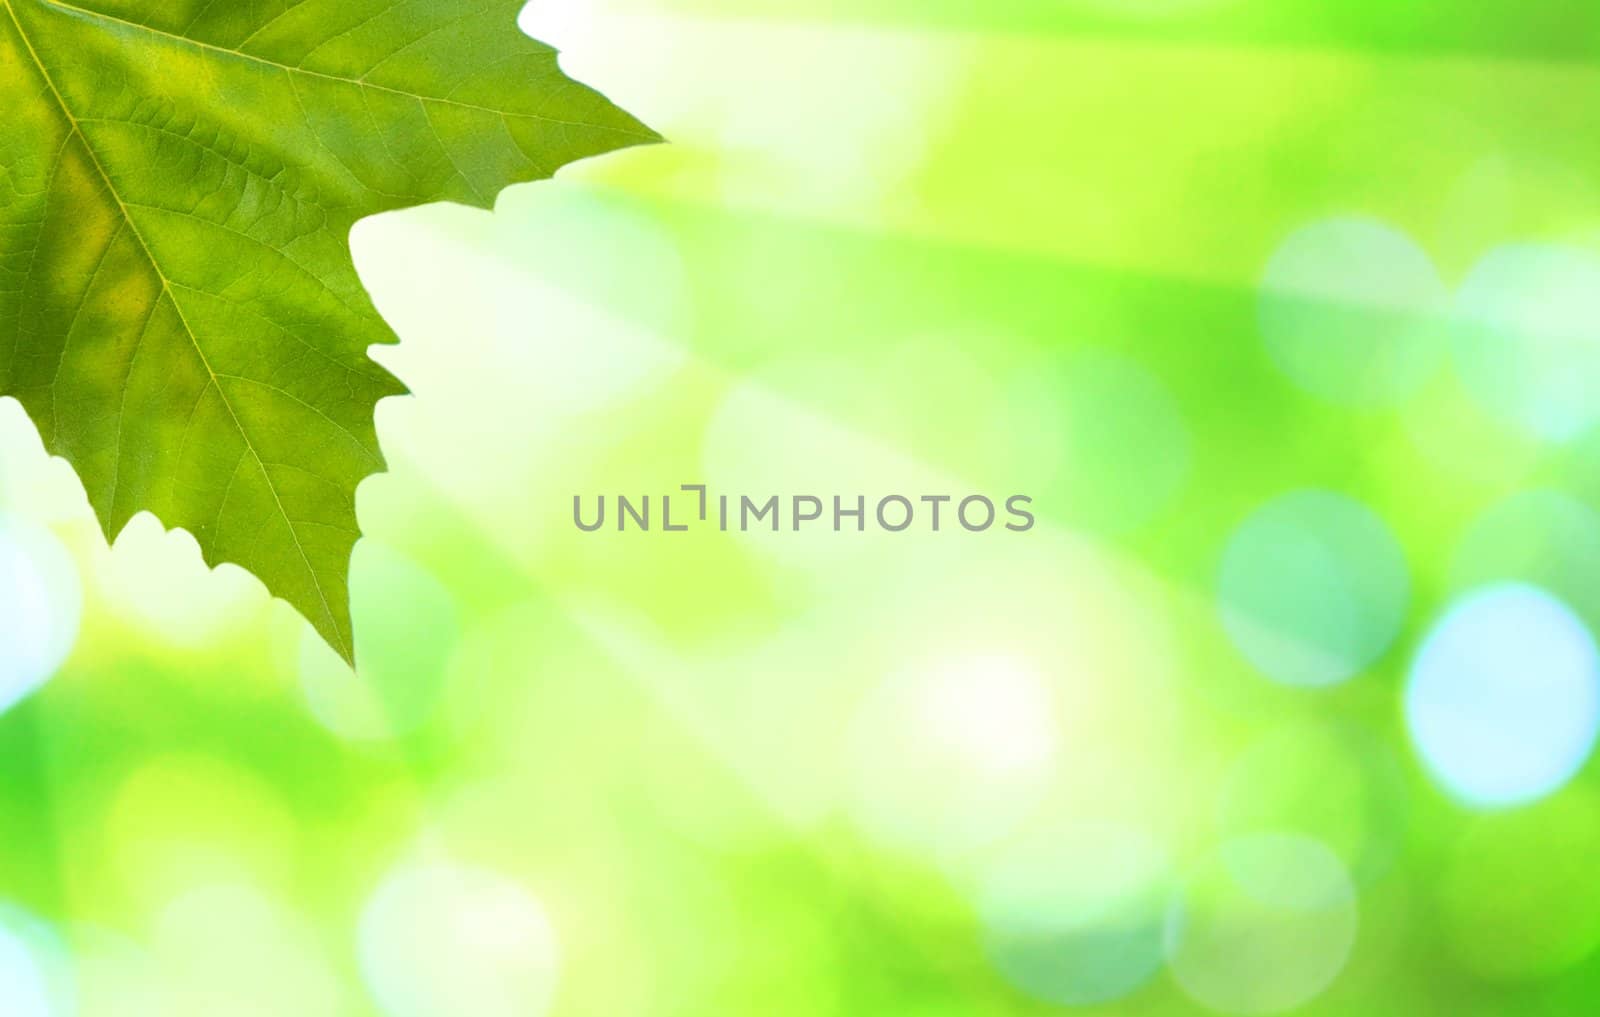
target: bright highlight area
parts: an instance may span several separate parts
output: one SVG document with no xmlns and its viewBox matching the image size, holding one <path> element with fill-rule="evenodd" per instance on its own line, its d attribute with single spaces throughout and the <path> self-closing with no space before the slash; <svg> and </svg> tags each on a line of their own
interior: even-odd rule
<svg viewBox="0 0 1600 1017">
<path fill-rule="evenodd" d="M 1028 662 L 1000 652 L 953 658 L 889 677 L 862 706 L 853 733 L 855 784 L 851 811 L 866 832 L 887 845 L 949 860 L 996 841 L 1015 829 L 1044 795 L 1060 745 L 1049 690 Z"/>
<path fill-rule="evenodd" d="M 137 515 L 111 546 L 62 450 L 114 429 L 115 404 L 61 402 L 54 432 L 0 399 L 0 892 L 0 1017 L 1565 1017 L 1600 1012 L 1600 663 L 1600 63 L 1600 7 L 1566 0 L 1001 0 L 536 0 L 520 15 L 489 2 L 467 24 L 443 23 L 406 61 L 518 26 L 560 48 L 559 62 L 669 138 L 500 193 L 492 211 L 443 203 L 362 220 L 351 236 L 359 278 L 401 342 L 373 351 L 411 391 L 376 408 L 386 468 L 355 491 L 354 669 L 244 570 L 206 567 L 194 537 Z M 227 222 L 243 234 L 313 229 L 331 196 L 155 103 L 171 76 L 206 63 L 169 38 L 126 93 L 106 87 L 96 143 L 149 145 L 245 200 Z M 226 48 L 286 47 L 308 6 L 350 18 L 306 68 L 456 0 L 269 3 L 9 0 L 24 19 L 187 18 Z M 27 221 L 0 228 L 0 389 L 43 400 L 54 364 L 26 354 L 37 317 L 11 313 L 19 284 L 66 311 L 79 295 L 35 271 Z M 422 131 L 371 154 L 378 177 L 453 171 L 425 127 L 447 134 L 499 98 L 465 87 L 428 108 L 378 88 L 334 121 L 397 117 Z M 715 494 L 819 498 L 828 516 L 794 529 L 664 531 L 663 494 L 678 522 L 699 482 Z M 579 532 L 571 499 L 652 499 L 651 530 Z M 85 315 L 68 360 L 116 392 L 116 335 Z M 936 496 L 973 494 L 1000 505 L 998 525 L 968 533 L 952 500 L 931 529 Z M 869 515 L 885 494 L 910 499 L 919 525 L 887 533 Z M 98 276 L 111 308 L 137 296 L 116 253 Z M 90 260 L 77 226 L 50 197 L 63 256 Z M 227 30 L 268 7 L 294 8 L 253 42 Z M 833 530 L 831 496 L 860 496 L 869 522 Z M 342 397 L 345 374 L 303 357 L 290 365 Z M 1028 532 L 1003 528 L 1011 494 L 1031 497 Z M 17 168 L 0 145 L 0 220 Z M 334 302 L 298 324 L 343 328 Z M 514 159 L 513 136 L 492 130 L 478 140 Z M 188 246 L 198 268 L 223 270 L 216 249 Z"/>
<path fill-rule="evenodd" d="M 68 1017 L 68 1011 L 57 990 L 52 988 L 50 975 L 41 962 L 40 952 L 29 938 L 19 934 L 19 924 L 27 919 L 8 906 L 0 914 L 0 1012 L 9 1017 Z"/>
<path fill-rule="evenodd" d="M 545 1012 L 554 992 L 557 974 L 556 936 L 540 904 L 520 885 L 493 872 L 446 863 L 406 863 L 389 873 L 365 906 L 360 920 L 359 949 L 361 968 L 386 1017 L 452 1017 L 463 1013 L 488 1017 L 538 1017 Z"/>
<path fill-rule="evenodd" d="M 1591 755 L 1600 721 L 1600 664 L 1593 635 L 1568 607 L 1538 588 L 1512 584 L 1483 589 L 1462 599 L 1434 626 L 1413 661 L 1404 699 L 1407 724 L 1420 756 L 1447 790 L 1469 804 L 1498 807 L 1521 804 L 1540 798 L 1565 784 Z"/>
<path fill-rule="evenodd" d="M 60 543 L 51 533 L 14 517 L 0 516 L 0 713 L 48 680 L 62 664 L 77 638 L 82 598 L 76 566 Z"/>
</svg>

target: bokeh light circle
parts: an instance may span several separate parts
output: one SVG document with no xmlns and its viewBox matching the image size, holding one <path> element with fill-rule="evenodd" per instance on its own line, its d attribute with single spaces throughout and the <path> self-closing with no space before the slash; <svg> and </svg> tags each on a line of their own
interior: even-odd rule
<svg viewBox="0 0 1600 1017">
<path fill-rule="evenodd" d="M 1406 721 L 1418 752 L 1436 778 L 1456 797 L 1479 806 L 1509 806 L 1534 800 L 1564 785 L 1590 756 L 1600 721 L 1600 662 L 1592 634 L 1566 605 L 1541 589 L 1523 584 L 1500 584 L 1474 592 L 1452 607 L 1427 636 L 1411 667 L 1404 698 Z"/>
<path fill-rule="evenodd" d="M 1090 1005 L 1122 998 L 1145 984 L 1163 964 L 1162 934 L 1173 889 L 1167 854 L 1144 833 L 1119 825 L 1084 822 L 1037 833 L 1010 844 L 984 865 L 978 876 L 977 904 L 989 957 L 1004 978 L 1017 989 L 1038 1000 L 1061 1005 Z"/>
<path fill-rule="evenodd" d="M 546 1011 L 555 990 L 558 965 L 556 935 L 540 903 L 518 883 L 491 871 L 442 862 L 404 863 L 389 873 L 364 907 L 359 923 L 358 953 L 361 972 L 386 1017 L 536 1017 Z"/>
<path fill-rule="evenodd" d="M 1164 935 L 1169 968 L 1180 987 L 1196 1001 L 1214 1010 L 1245 1015 L 1278 1013 L 1297 1007 L 1324 991 L 1343 969 L 1357 936 L 1358 914 L 1354 885 L 1336 855 L 1320 841 L 1296 834 L 1262 833 L 1231 839 L 1192 873 L 1168 917 Z"/>
<path fill-rule="evenodd" d="M 1269 258 L 1261 284 L 1259 324 L 1268 353 L 1282 372 L 1303 389 L 1334 402 L 1356 406 L 1389 405 L 1417 390 L 1435 368 L 1446 347 L 1447 292 L 1429 256 L 1404 233 L 1375 219 L 1339 218 L 1315 222 L 1292 233 Z"/>
<path fill-rule="evenodd" d="M 1485 408 L 1539 438 L 1557 442 L 1576 438 L 1600 418 L 1600 258 L 1582 250 L 1549 245 L 1511 245 L 1492 250 L 1471 269 L 1457 293 L 1452 344 L 1457 370 L 1465 387 Z"/>
<path fill-rule="evenodd" d="M 0 712 L 4 711 L 48 680 L 62 664 L 76 640 L 82 606 L 82 594 L 75 563 L 57 538 L 48 531 L 9 516 L 0 516 Z"/>
<path fill-rule="evenodd" d="M 1368 667 L 1387 649 L 1399 631 L 1409 598 L 1409 579 L 1401 549 L 1382 521 L 1358 502 L 1332 492 L 1300 491 L 1281 496 L 1259 509 L 1235 530 L 1225 548 L 1219 579 L 1221 620 L 1232 642 L 1255 667 L 1276 681 L 1295 686 L 1323 686 L 1340 682 Z"/>
<path fill-rule="evenodd" d="M 52 977 L 48 957 L 42 954 L 40 940 L 43 930 L 36 920 L 10 906 L 0 906 L 0 1012 L 7 1017 L 65 1017 L 68 1009 L 57 979 Z"/>
</svg>

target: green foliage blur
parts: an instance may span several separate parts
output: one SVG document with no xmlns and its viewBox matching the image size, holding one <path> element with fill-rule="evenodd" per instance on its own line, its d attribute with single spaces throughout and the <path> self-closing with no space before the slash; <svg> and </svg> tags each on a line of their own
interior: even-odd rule
<svg viewBox="0 0 1600 1017">
<path fill-rule="evenodd" d="M 1230 0 L 907 2 L 900 0 L 540 0 L 522 26 L 564 50 L 564 68 L 660 129 L 673 144 L 597 160 L 503 195 L 494 213 L 438 205 L 363 221 L 353 234 L 359 272 L 402 344 L 377 354 L 415 393 L 379 404 L 378 426 L 392 469 L 362 485 L 352 591 L 360 671 L 352 675 L 289 609 L 236 569 L 204 570 L 193 541 L 141 517 L 108 552 L 69 469 L 46 458 L 19 407 L 0 405 L 0 632 L 17 647 L 0 729 L 0 1011 L 26 1017 L 868 1015 L 1585 1014 L 1600 1000 L 1600 803 L 1591 759 L 1600 693 L 1600 193 L 1594 182 L 1600 15 L 1568 4 L 1325 4 Z M 688 482 L 733 495 L 1029 494 L 1040 523 L 1030 532 L 579 532 L 572 497 L 663 495 Z"/>
</svg>

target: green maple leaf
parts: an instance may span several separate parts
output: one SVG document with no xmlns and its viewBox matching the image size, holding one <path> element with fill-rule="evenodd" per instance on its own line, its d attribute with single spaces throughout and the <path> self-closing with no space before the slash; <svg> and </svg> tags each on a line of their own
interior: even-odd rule
<svg viewBox="0 0 1600 1017">
<path fill-rule="evenodd" d="M 489 207 L 505 185 L 545 177 L 571 161 L 658 138 L 636 120 L 559 71 L 554 51 L 517 31 L 518 0 L 109 0 L 0 0 L 0 393 L 20 400 L 49 449 L 74 465 L 109 540 L 141 509 L 194 534 L 208 563 L 237 562 L 298 609 L 347 660 L 353 661 L 347 571 L 358 528 L 353 500 L 358 482 L 384 465 L 372 420 L 376 401 L 405 388 L 367 356 L 368 346 L 396 341 L 358 280 L 348 247 L 349 229 L 365 215 L 441 199 Z"/>
</svg>

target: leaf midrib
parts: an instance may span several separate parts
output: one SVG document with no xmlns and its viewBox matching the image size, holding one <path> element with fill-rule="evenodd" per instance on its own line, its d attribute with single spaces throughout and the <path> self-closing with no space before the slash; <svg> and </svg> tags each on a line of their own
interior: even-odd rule
<svg viewBox="0 0 1600 1017">
<path fill-rule="evenodd" d="M 567 120 L 530 113 L 519 113 L 443 97 L 412 92 L 373 83 L 362 77 L 351 77 L 317 71 L 287 64 L 241 50 L 217 45 L 57 0 L 37 0 L 41 5 L 145 33 L 193 48 L 279 70 L 287 74 L 298 74 L 398 96 L 423 102 L 429 102 L 493 115 L 502 118 L 528 119 L 557 125 L 613 132 L 647 141 L 657 141 L 660 137 L 653 132 L 630 130 L 626 128 Z M 4 0 L 9 8 L 11 0 Z"/>
<path fill-rule="evenodd" d="M 182 326 L 219 397 L 258 468 L 317 592 L 340 652 L 347 658 L 351 656 L 349 644 L 329 603 L 319 575 L 311 563 L 292 520 L 284 507 L 271 475 L 228 397 L 218 374 L 212 367 L 173 290 L 173 285 L 164 272 L 99 157 L 38 53 L 13 6 L 13 0 L 0 0 L 28 55 L 50 92 L 73 134 L 77 135 L 97 173 L 117 206 L 122 217 L 162 286 L 162 292 L 172 304 Z"/>
</svg>

